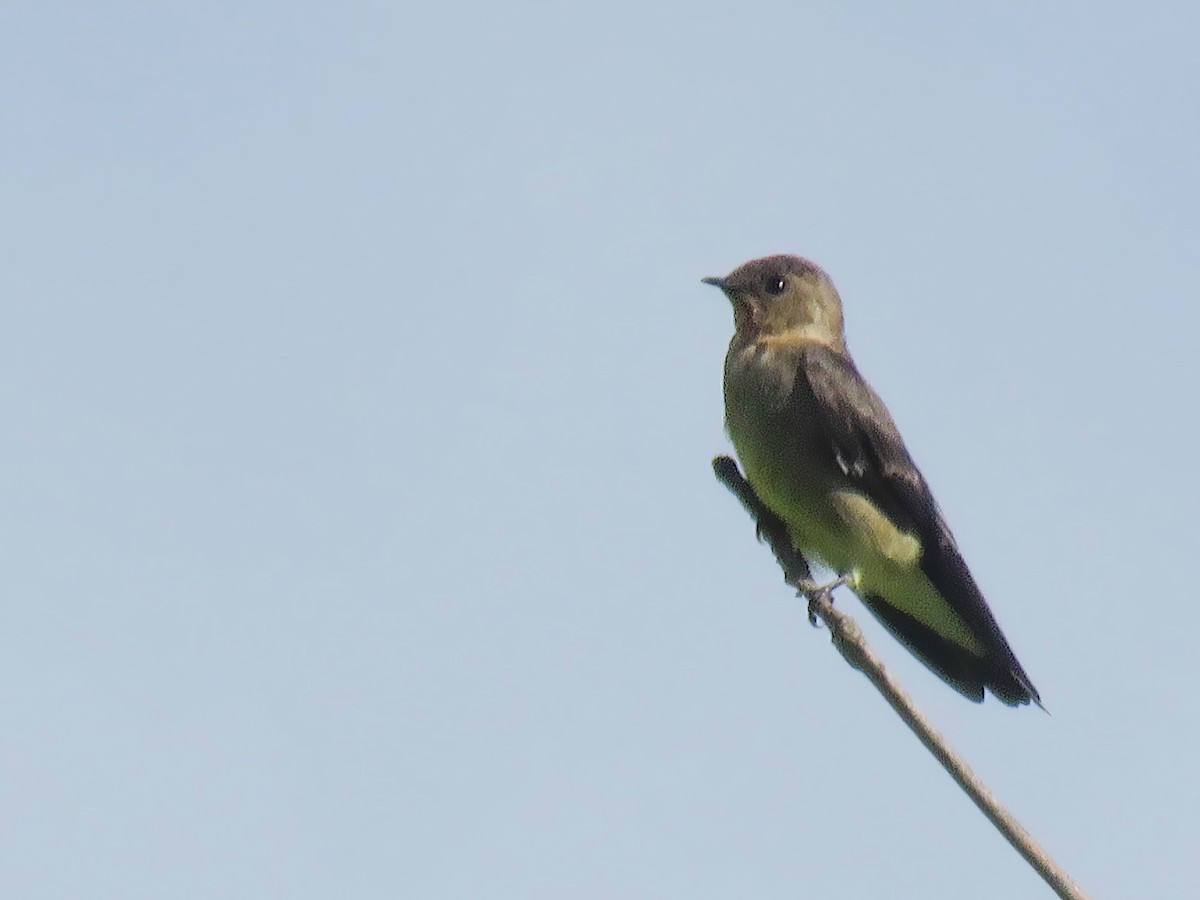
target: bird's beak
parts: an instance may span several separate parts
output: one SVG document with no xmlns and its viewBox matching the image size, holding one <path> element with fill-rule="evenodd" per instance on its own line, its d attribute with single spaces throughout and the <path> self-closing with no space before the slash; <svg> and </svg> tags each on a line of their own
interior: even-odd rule
<svg viewBox="0 0 1200 900">
<path fill-rule="evenodd" d="M 701 282 L 710 285 L 715 286 L 724 290 L 725 284 L 725 279 L 721 277 L 713 276 L 701 278 Z"/>
</svg>

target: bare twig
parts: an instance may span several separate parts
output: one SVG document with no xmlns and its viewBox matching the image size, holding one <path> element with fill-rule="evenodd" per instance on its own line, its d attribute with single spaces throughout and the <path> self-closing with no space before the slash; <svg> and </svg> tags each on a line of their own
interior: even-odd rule
<svg viewBox="0 0 1200 900">
<path fill-rule="evenodd" d="M 1060 897 L 1069 900 L 1083 900 L 1086 896 L 1081 889 L 998 800 L 922 714 L 868 645 L 857 623 L 849 616 L 835 608 L 832 601 L 832 585 L 821 586 L 812 580 L 809 564 L 793 545 L 785 523 L 763 504 L 730 456 L 719 456 L 712 461 L 716 477 L 737 497 L 756 522 L 758 536 L 768 544 L 784 573 L 784 581 L 808 599 L 810 620 L 820 619 L 830 630 L 833 644 L 849 665 L 865 674 L 883 697 L 995 827 Z"/>
</svg>

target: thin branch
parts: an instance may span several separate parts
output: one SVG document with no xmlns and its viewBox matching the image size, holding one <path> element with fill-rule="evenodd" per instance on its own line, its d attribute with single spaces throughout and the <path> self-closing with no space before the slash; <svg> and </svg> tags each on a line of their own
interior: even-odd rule
<svg viewBox="0 0 1200 900">
<path fill-rule="evenodd" d="M 834 608 L 831 590 L 839 584 L 820 586 L 813 581 L 809 564 L 793 545 L 785 523 L 763 504 L 730 456 L 718 456 L 712 461 L 715 475 L 739 500 L 756 522 L 758 536 L 768 544 L 784 573 L 784 581 L 808 599 L 809 618 L 814 624 L 818 618 L 829 628 L 834 646 L 851 667 L 860 671 L 868 678 L 889 704 L 989 820 L 1060 898 L 1067 900 L 1084 900 L 1086 896 L 1081 889 L 998 800 L 922 714 L 868 645 L 858 624 L 849 616 Z"/>
</svg>

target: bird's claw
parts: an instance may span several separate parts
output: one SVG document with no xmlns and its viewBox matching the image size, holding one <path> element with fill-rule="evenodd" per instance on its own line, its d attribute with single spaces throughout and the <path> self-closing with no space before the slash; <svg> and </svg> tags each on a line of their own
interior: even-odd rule
<svg viewBox="0 0 1200 900">
<path fill-rule="evenodd" d="M 834 601 L 833 592 L 836 588 L 849 584 L 852 580 L 850 576 L 844 575 L 825 585 L 813 585 L 802 592 L 808 599 L 808 618 L 811 626 L 815 627 L 819 624 L 820 617 L 817 611 L 817 603 L 820 598 L 826 598 L 831 605 Z"/>
</svg>

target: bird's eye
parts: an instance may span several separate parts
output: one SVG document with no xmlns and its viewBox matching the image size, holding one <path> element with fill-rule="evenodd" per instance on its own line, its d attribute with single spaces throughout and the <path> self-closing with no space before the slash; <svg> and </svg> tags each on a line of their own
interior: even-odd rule
<svg viewBox="0 0 1200 900">
<path fill-rule="evenodd" d="M 772 276 L 767 279 L 765 287 L 767 293 L 771 295 L 778 295 L 783 293 L 787 285 L 786 279 L 782 276 Z"/>
</svg>

